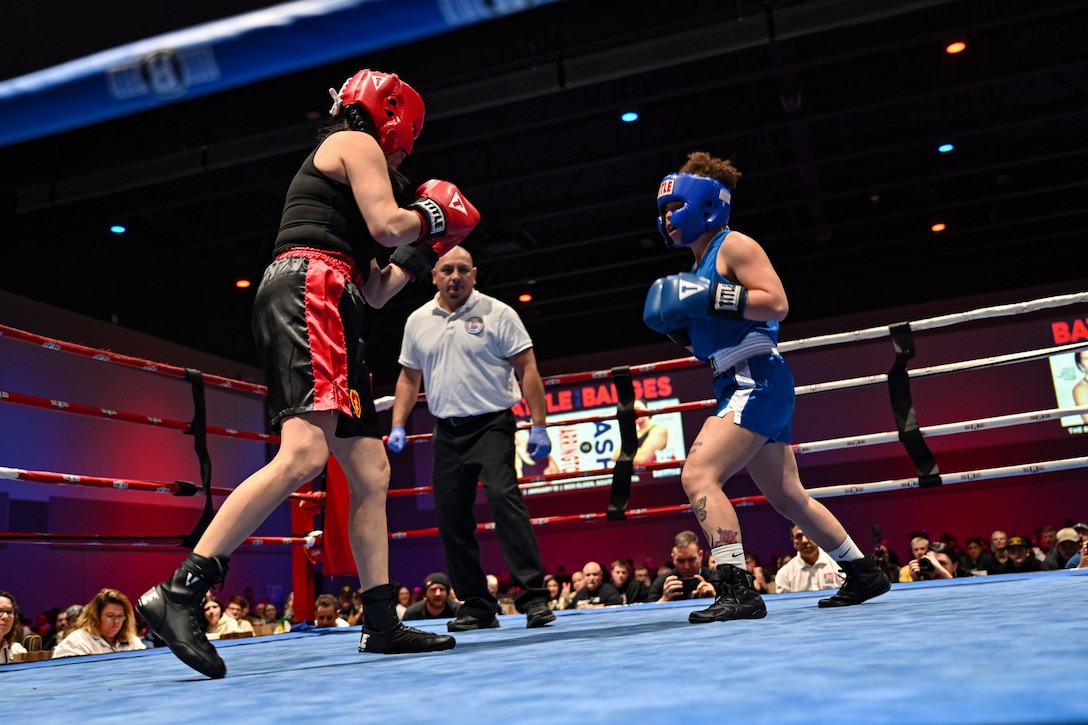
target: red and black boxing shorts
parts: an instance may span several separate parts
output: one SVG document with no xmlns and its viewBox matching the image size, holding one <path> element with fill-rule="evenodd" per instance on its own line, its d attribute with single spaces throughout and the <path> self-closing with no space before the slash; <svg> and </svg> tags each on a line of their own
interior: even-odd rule
<svg viewBox="0 0 1088 725">
<path fill-rule="evenodd" d="M 370 384 L 370 375 L 365 362 L 366 304 L 355 281 L 358 275 L 354 262 L 344 255 L 307 248 L 293 248 L 279 255 L 266 269 L 256 295 L 252 318 L 254 339 L 266 374 L 270 425 L 277 431 L 285 418 L 307 412 L 335 410 L 339 412 L 336 436 L 341 437 L 381 437 Z"/>
</svg>

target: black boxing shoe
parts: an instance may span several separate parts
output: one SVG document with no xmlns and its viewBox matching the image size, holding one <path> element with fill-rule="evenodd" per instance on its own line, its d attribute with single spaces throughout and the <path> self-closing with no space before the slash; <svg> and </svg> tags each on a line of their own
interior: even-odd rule
<svg viewBox="0 0 1088 725">
<path fill-rule="evenodd" d="M 456 640 L 448 635 L 434 634 L 398 623 L 390 630 L 383 632 L 364 624 L 358 648 L 358 652 L 389 654 L 420 653 L 440 651 L 451 649 L 456 646 Z"/>
<path fill-rule="evenodd" d="M 205 595 L 212 586 L 222 582 L 226 574 L 229 559 L 225 557 L 207 558 L 191 553 L 168 581 L 157 585 L 143 594 L 138 600 L 135 608 L 154 632 L 184 664 L 208 677 L 217 679 L 226 676 L 226 665 L 206 636 L 203 609 Z"/>
<path fill-rule="evenodd" d="M 454 619 L 447 623 L 447 630 L 451 632 L 460 632 L 484 629 L 499 628 L 500 624 L 495 614 L 487 614 L 479 612 L 462 612 Z"/>
<path fill-rule="evenodd" d="M 526 628 L 536 628 L 545 626 L 556 620 L 556 615 L 548 606 L 546 602 L 539 602 L 530 603 L 526 609 Z"/>
<path fill-rule="evenodd" d="M 869 557 L 852 561 L 844 561 L 838 562 L 846 578 L 844 583 L 837 593 L 829 598 L 819 600 L 818 605 L 821 608 L 839 607 L 857 605 L 890 591 L 891 585 L 887 577 Z"/>
<path fill-rule="evenodd" d="M 706 623 L 721 621 L 764 618 L 767 612 L 764 602 L 753 586 L 753 577 L 749 572 L 732 565 L 722 565 L 718 567 L 719 581 L 719 594 L 714 603 L 704 610 L 692 612 L 688 616 L 689 623 Z"/>
</svg>

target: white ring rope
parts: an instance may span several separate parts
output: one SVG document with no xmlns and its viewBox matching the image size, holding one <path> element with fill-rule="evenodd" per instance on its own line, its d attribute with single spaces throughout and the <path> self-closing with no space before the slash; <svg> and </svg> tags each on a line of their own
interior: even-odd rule
<svg viewBox="0 0 1088 725">
<path fill-rule="evenodd" d="M 1051 409 L 1013 414 L 962 422 L 956 422 L 924 427 L 920 429 L 925 437 L 937 437 L 966 432 L 971 432 L 1055 420 L 1065 416 L 1088 413 L 1088 405 L 1075 407 Z M 899 441 L 898 431 L 850 436 L 793 445 L 795 453 L 803 454 L 889 443 Z"/>
<path fill-rule="evenodd" d="M 1059 471 L 1088 467 L 1088 456 L 998 467 L 958 473 L 948 473 L 940 474 L 941 484 L 965 483 L 990 479 Z M 866 493 L 871 493 L 919 487 L 918 478 L 897 479 L 861 484 L 847 484 L 808 489 L 808 493 L 815 498 Z"/>
<path fill-rule="evenodd" d="M 990 318 L 1024 314 L 1040 310 L 1088 302 L 1088 291 L 1037 299 L 1032 301 L 980 308 L 970 311 L 926 318 L 908 323 L 913 331 L 919 331 L 939 328 L 964 322 Z M 780 343 L 778 347 L 780 352 L 784 352 L 847 342 L 867 340 L 890 335 L 891 326 L 880 326 L 841 333 L 837 333 L 809 338 L 801 338 Z"/>
<path fill-rule="evenodd" d="M 1079 342 L 1070 344 L 977 359 L 924 367 L 908 370 L 908 378 L 919 378 L 946 373 L 997 366 L 1043 358 L 1088 347 L 1088 342 Z M 886 382 L 888 378 L 886 372 L 836 381 L 796 386 L 794 394 L 799 395 L 858 387 Z"/>
</svg>

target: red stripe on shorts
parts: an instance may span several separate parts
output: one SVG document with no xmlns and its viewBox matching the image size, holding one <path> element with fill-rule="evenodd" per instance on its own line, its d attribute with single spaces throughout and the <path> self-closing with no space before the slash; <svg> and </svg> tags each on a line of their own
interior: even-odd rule
<svg viewBox="0 0 1088 725">
<path fill-rule="evenodd" d="M 330 266 L 327 260 L 314 256 L 310 256 L 306 279 L 305 302 L 305 314 L 313 369 L 314 410 L 338 410 L 351 415 L 351 408 L 348 390 L 348 362 L 343 325 L 340 315 L 339 307 L 347 280 L 339 265 Z"/>
</svg>

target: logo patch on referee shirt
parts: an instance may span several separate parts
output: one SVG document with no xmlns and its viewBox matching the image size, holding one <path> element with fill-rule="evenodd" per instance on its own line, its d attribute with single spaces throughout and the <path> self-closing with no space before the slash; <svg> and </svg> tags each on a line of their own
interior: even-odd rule
<svg viewBox="0 0 1088 725">
<path fill-rule="evenodd" d="M 465 320 L 465 329 L 468 334 L 474 335 L 478 335 L 482 333 L 484 329 L 484 325 L 483 320 L 479 317 L 472 317 Z"/>
<path fill-rule="evenodd" d="M 356 389 L 349 389 L 349 395 L 350 403 L 353 415 L 356 418 L 361 418 L 361 402 L 359 394 Z"/>
</svg>

